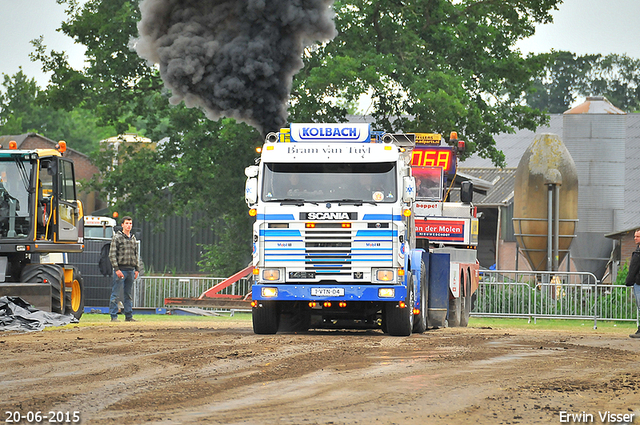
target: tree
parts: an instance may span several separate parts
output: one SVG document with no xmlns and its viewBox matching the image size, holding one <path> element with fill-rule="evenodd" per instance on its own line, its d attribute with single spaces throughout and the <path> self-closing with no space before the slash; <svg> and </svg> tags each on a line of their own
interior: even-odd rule
<svg viewBox="0 0 640 425">
<path fill-rule="evenodd" d="M 562 113 L 570 108 L 576 99 L 585 88 L 587 76 L 601 55 L 592 55 L 578 56 L 573 53 L 565 51 L 548 53 L 548 64 L 543 75 L 536 79 L 534 83 L 536 90 L 527 95 L 527 103 L 532 107 L 552 113 Z"/>
<path fill-rule="evenodd" d="M 545 63 L 542 57 L 524 58 L 512 47 L 517 40 L 533 34 L 535 23 L 550 21 L 549 12 L 560 0 L 459 1 L 421 0 L 402 2 L 395 0 L 371 1 L 335 1 L 337 39 L 306 49 L 303 69 L 295 79 L 290 109 L 290 121 L 344 121 L 347 110 L 366 92 L 373 98 L 372 113 L 384 130 L 458 131 L 475 143 L 480 153 L 502 164 L 503 156 L 495 148 L 492 135 L 515 128 L 533 128 L 545 120 L 541 112 L 523 105 L 524 94 Z M 253 147 L 262 142 L 259 133 L 230 119 L 209 122 L 199 110 L 170 106 L 156 68 L 148 65 L 130 49 L 130 41 L 137 36 L 136 23 L 140 19 L 137 0 L 89 0 L 81 7 L 76 0 L 56 0 L 67 5 L 69 18 L 60 30 L 87 47 L 87 69 L 72 70 L 63 52 L 48 52 L 43 42 L 36 41 L 34 59 L 42 61 L 44 70 L 54 72 L 47 94 L 48 101 L 73 109 L 79 107 L 89 109 L 106 124 L 114 125 L 119 132 L 133 125 L 159 143 L 157 150 L 124 150 L 118 153 L 119 166 L 112 170 L 110 151 L 95 158 L 103 173 L 92 182 L 95 188 L 109 192 L 119 205 L 130 205 L 139 217 L 156 219 L 168 214 L 195 211 L 207 212 L 206 223 L 214 228 L 220 242 L 209 249 L 202 264 L 209 270 L 237 270 L 249 252 L 250 224 L 243 201 L 243 168 L 253 162 Z"/>
<path fill-rule="evenodd" d="M 625 55 L 612 54 L 605 56 L 594 54 L 579 56 L 573 53 L 565 51 L 559 51 L 548 54 L 548 62 L 541 77 L 537 78 L 534 84 L 536 90 L 527 96 L 527 105 L 552 113 L 561 113 L 569 109 L 576 100 L 580 97 L 603 95 L 616 106 L 628 112 L 633 112 L 640 109 L 640 60 L 631 58 Z"/>
<path fill-rule="evenodd" d="M 13 76 L 4 75 L 2 85 L 4 89 L 0 94 L 0 134 L 13 135 L 35 132 L 54 140 L 64 140 L 70 143 L 70 147 L 88 154 L 97 148 L 98 140 L 106 137 L 113 132 L 113 128 L 99 126 L 95 117 L 87 109 L 77 108 L 71 111 L 67 111 L 43 104 L 46 93 L 37 84 L 34 79 L 28 79 L 21 69 Z"/>
<path fill-rule="evenodd" d="M 86 61 L 90 64 L 83 70 L 76 70 L 71 67 L 64 52 L 48 51 L 42 38 L 33 41 L 35 50 L 31 55 L 32 60 L 42 62 L 43 71 L 53 73 L 50 84 L 47 89 L 47 100 L 50 105 L 58 105 L 68 110 L 82 107 L 92 111 L 102 124 L 114 126 L 118 134 L 126 132 L 132 127 L 142 124 L 147 136 L 154 137 L 153 124 L 158 124 L 153 118 L 153 109 L 161 105 L 165 110 L 168 106 L 165 97 L 160 104 L 157 98 L 163 97 L 161 91 L 162 83 L 156 70 L 135 54 L 129 45 L 137 34 L 136 25 L 140 18 L 137 0 L 89 0 L 81 6 L 77 0 L 55 0 L 60 4 L 66 4 L 69 19 L 61 25 L 60 31 L 86 47 Z M 141 123 L 141 118 L 150 120 Z"/>
<path fill-rule="evenodd" d="M 339 35 L 331 42 L 306 50 L 305 68 L 296 76 L 292 98 L 291 121 L 345 121 L 346 110 L 338 104 L 326 101 L 331 98 L 342 98 L 352 102 L 367 93 L 372 99 L 371 112 L 380 130 L 431 131 L 447 134 L 455 129 L 474 144 L 481 156 L 490 157 L 499 165 L 503 162 L 503 154 L 496 150 L 493 135 L 519 128 L 534 129 L 546 120 L 541 112 L 524 105 L 524 96 L 545 63 L 546 56 L 531 56 L 524 59 L 514 47 L 515 41 L 534 34 L 534 25 L 551 21 L 550 10 L 556 8 L 557 0 L 513 0 L 494 2 L 469 0 L 460 2 L 440 0 L 404 1 L 380 0 L 335 1 L 336 23 Z"/>
<path fill-rule="evenodd" d="M 617 107 L 627 112 L 636 112 L 640 110 L 640 60 L 631 58 L 625 55 L 610 54 L 604 57 L 598 56 L 594 64 L 586 78 L 585 84 L 582 88 L 581 94 L 585 96 L 594 95 L 603 95 Z"/>
<path fill-rule="evenodd" d="M 205 217 L 196 225 L 211 228 L 219 241 L 216 245 L 204 247 L 204 255 L 201 264 L 202 270 L 220 275 L 229 275 L 247 266 L 251 256 L 251 219 L 248 214 L 244 200 L 244 167 L 253 163 L 256 155 L 255 148 L 260 137 L 255 130 L 245 124 L 236 124 L 233 119 L 225 119 L 215 122 L 206 119 L 201 111 L 178 106 L 170 110 L 170 127 L 166 130 L 173 135 L 163 140 L 153 149 L 122 145 L 116 153 L 107 147 L 92 158 L 102 172 L 92 178 L 91 187 L 101 192 L 102 196 L 111 198 L 113 208 L 122 212 L 133 210 L 135 216 L 158 223 L 163 217 L 175 214 L 203 213 Z M 115 156 L 119 165 L 112 169 Z"/>
</svg>

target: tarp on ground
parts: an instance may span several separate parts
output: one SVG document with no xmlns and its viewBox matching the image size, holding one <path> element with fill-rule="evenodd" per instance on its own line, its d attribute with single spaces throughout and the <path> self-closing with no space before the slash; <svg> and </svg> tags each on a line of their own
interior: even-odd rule
<svg viewBox="0 0 640 425">
<path fill-rule="evenodd" d="M 57 313 L 43 311 L 36 309 L 19 297 L 4 296 L 0 298 L 0 331 L 40 331 L 49 326 L 63 326 L 72 323 L 78 323 L 78 320 L 72 315 L 65 315 Z"/>
</svg>

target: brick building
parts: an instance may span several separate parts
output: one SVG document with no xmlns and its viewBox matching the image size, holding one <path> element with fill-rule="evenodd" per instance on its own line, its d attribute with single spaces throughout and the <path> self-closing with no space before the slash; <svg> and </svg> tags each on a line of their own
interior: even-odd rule
<svg viewBox="0 0 640 425">
<path fill-rule="evenodd" d="M 636 229 L 640 228 L 638 226 L 618 232 L 607 234 L 604 236 L 614 240 L 614 253 L 613 258 L 619 261 L 614 261 L 613 265 L 615 268 L 612 274 L 615 276 L 617 275 L 617 269 L 622 266 L 629 263 L 632 253 L 636 248 L 636 244 L 634 240 L 634 234 Z"/>
<path fill-rule="evenodd" d="M 98 199 L 95 192 L 83 192 L 81 185 L 78 181 L 91 179 L 95 173 L 99 171 L 97 167 L 92 164 L 88 156 L 68 146 L 64 156 L 74 161 L 77 184 L 78 197 L 83 204 L 84 214 L 91 214 L 92 212 L 107 207 L 106 202 Z M 17 148 L 26 150 L 33 149 L 55 149 L 57 142 L 36 133 L 26 133 L 28 134 L 0 136 L 0 143 L 4 148 L 8 147 L 10 141 L 15 141 L 17 144 Z"/>
</svg>

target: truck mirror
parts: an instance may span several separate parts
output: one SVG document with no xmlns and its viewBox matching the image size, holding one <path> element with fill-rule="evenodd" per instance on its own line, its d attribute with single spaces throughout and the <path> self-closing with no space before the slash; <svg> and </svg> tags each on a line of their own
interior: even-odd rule
<svg viewBox="0 0 640 425">
<path fill-rule="evenodd" d="M 259 167 L 255 165 L 253 165 L 245 168 L 245 175 L 250 178 L 253 177 L 258 177 Z"/>
<path fill-rule="evenodd" d="M 404 176 L 403 179 L 403 202 L 410 203 L 415 201 L 416 193 L 416 188 L 415 177 L 411 176 Z"/>
<path fill-rule="evenodd" d="M 461 183 L 461 186 L 460 199 L 462 203 L 469 204 L 472 202 L 473 196 L 473 183 L 469 181 L 465 181 Z"/>
<path fill-rule="evenodd" d="M 256 177 L 251 177 L 247 179 L 245 187 L 245 200 L 249 206 L 257 203 L 258 181 Z"/>
</svg>

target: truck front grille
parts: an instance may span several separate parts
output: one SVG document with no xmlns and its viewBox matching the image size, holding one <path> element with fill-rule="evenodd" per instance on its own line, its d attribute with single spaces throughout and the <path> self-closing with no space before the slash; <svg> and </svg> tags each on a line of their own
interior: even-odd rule
<svg viewBox="0 0 640 425">
<path fill-rule="evenodd" d="M 270 267 L 286 267 L 288 271 L 311 273 L 316 275 L 316 281 L 328 277 L 340 280 L 339 277 L 351 279 L 356 273 L 360 276 L 372 267 L 391 267 L 393 263 L 393 241 L 397 236 L 397 231 L 389 228 L 371 229 L 364 223 L 352 223 L 352 227 L 348 229 L 339 229 L 324 227 L 293 229 L 266 229 L 261 231 L 264 241 L 265 266 Z"/>
</svg>

